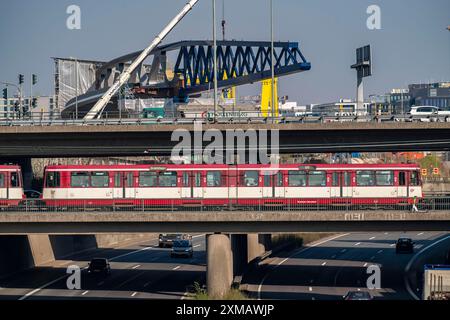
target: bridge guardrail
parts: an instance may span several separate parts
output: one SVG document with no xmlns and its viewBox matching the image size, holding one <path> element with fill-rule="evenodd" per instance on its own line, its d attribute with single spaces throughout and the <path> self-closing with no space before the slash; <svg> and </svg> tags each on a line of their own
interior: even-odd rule
<svg viewBox="0 0 450 320">
<path fill-rule="evenodd" d="M 126 211 L 145 212 L 160 211 L 175 212 L 179 211 L 214 212 L 226 211 L 230 212 L 249 211 L 315 211 L 319 212 L 334 211 L 345 211 L 347 212 L 388 210 L 414 212 L 428 212 L 444 210 L 450 210 L 450 197 L 428 197 L 430 198 L 417 199 L 414 207 L 413 200 L 396 203 L 393 201 L 383 203 L 380 201 L 369 204 L 360 201 L 359 203 L 349 198 L 329 199 L 318 202 L 311 200 L 299 202 L 296 198 L 291 200 L 281 199 L 261 199 L 249 200 L 244 204 L 237 204 L 236 199 L 230 199 L 224 203 L 215 205 L 209 204 L 208 200 L 192 200 L 182 205 L 180 204 L 179 200 L 151 200 L 138 200 L 122 199 L 112 200 L 107 204 L 101 205 L 91 200 L 72 200 L 65 202 L 60 200 L 57 205 L 53 205 L 42 200 L 38 199 L 30 199 L 24 200 L 18 205 L 9 205 L 5 202 L 0 200 L 0 214 L 3 212 L 46 212 L 51 213 L 74 212 L 115 212 Z"/>
<path fill-rule="evenodd" d="M 78 125 L 82 126 L 111 125 L 162 125 L 185 124 L 192 124 L 196 121 L 200 121 L 204 123 L 209 123 L 213 120 L 205 116 L 205 112 L 189 113 L 166 113 L 165 117 L 153 118 L 150 117 L 146 118 L 139 114 L 126 114 L 122 116 L 116 112 L 112 113 L 105 112 L 104 116 L 99 119 L 90 120 L 76 119 L 72 117 L 68 119 L 63 119 L 54 113 L 42 113 L 29 113 L 24 116 L 12 116 L 3 114 L 0 118 L 0 126 L 59 126 Z M 358 122 L 384 123 L 387 122 L 450 122 L 450 116 L 433 116 L 385 115 L 379 116 L 375 115 L 359 116 L 351 116 L 309 115 L 295 116 L 283 115 L 275 119 L 277 123 L 307 123 Z M 229 124 L 238 123 L 242 124 L 261 123 L 271 123 L 272 119 L 261 116 L 222 116 L 219 111 L 215 120 L 218 123 Z"/>
</svg>

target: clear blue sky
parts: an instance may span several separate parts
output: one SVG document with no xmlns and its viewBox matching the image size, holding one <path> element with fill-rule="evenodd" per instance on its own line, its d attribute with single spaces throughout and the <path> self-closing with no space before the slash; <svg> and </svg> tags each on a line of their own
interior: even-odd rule
<svg viewBox="0 0 450 320">
<path fill-rule="evenodd" d="M 373 47 L 374 61 L 374 76 L 366 81 L 366 95 L 387 92 L 392 88 L 405 87 L 408 83 L 450 80 L 450 32 L 445 30 L 450 23 L 450 0 L 275 0 L 275 31 L 277 40 L 299 41 L 304 54 L 312 64 L 312 70 L 306 73 L 290 76 L 281 80 L 280 94 L 286 95 L 302 104 L 332 101 L 341 98 L 355 98 L 356 74 L 349 66 L 354 63 L 356 47 L 370 43 Z M 53 71 L 52 56 L 107 60 L 145 47 L 187 1 L 179 0 L 0 0 L 0 80 L 15 81 L 18 73 L 25 73 L 27 81 L 31 73 L 39 74 L 39 82 L 35 92 L 42 94 L 53 93 Z M 270 40 L 270 33 L 268 0 L 226 0 L 227 38 L 241 40 Z M 211 39 L 211 0 L 200 0 L 199 6 L 177 27 L 165 41 L 166 43 L 185 39 Z M 66 8 L 72 4 L 80 5 L 82 12 L 82 30 L 73 31 L 66 29 Z M 369 31 L 366 26 L 367 7 L 373 4 L 380 5 L 382 30 Z M 258 94 L 259 88 L 254 85 L 239 88 L 240 95 Z M 222 0 L 218 0 L 218 25 L 221 19 Z"/>
</svg>

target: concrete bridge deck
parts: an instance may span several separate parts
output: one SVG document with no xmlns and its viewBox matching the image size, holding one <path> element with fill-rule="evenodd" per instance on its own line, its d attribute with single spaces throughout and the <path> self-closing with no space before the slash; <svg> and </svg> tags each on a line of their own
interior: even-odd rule
<svg viewBox="0 0 450 320">
<path fill-rule="evenodd" d="M 407 231 L 450 231 L 450 211 L 419 212 L 415 213 L 403 211 L 355 211 L 351 212 L 341 211 L 299 211 L 283 212 L 277 211 L 257 212 L 251 211 L 245 212 L 166 212 L 162 211 L 148 212 L 94 212 L 88 213 L 82 212 L 42 213 L 0 213 L 0 235 L 39 234 L 86 234 L 145 233 L 163 232 L 168 233 L 222 233 L 243 234 L 252 233 L 337 232 Z"/>
<path fill-rule="evenodd" d="M 49 157 L 116 156 L 170 155 L 173 147 L 179 143 L 171 141 L 173 131 L 177 129 L 184 129 L 192 133 L 194 125 L 170 124 L 159 125 L 85 125 L 0 127 L 0 157 Z M 395 151 L 419 151 L 450 150 L 450 123 L 432 122 L 428 123 L 404 122 L 363 123 L 353 122 L 333 122 L 329 123 L 249 124 L 215 124 L 203 125 L 203 130 L 215 129 L 224 133 L 228 130 L 279 130 L 280 153 L 311 152 Z"/>
</svg>

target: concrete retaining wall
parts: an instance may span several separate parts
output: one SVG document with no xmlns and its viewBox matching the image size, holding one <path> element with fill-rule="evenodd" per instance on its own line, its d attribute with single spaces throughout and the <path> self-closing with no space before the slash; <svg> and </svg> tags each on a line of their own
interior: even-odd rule
<svg viewBox="0 0 450 320">
<path fill-rule="evenodd" d="M 34 267 L 50 263 L 55 260 L 61 259 L 65 259 L 78 252 L 99 248 L 113 248 L 130 243 L 150 240 L 156 238 L 158 234 L 123 234 L 109 235 L 105 234 L 99 235 L 77 235 L 71 236 L 65 235 L 63 236 L 39 234 L 41 235 L 5 236 L 0 236 L 0 278 L 5 277 L 14 273 Z"/>
</svg>

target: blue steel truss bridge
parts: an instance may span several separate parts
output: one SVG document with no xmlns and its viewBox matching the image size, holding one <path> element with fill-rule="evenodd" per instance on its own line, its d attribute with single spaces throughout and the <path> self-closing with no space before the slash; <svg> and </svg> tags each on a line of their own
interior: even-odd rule
<svg viewBox="0 0 450 320">
<path fill-rule="evenodd" d="M 127 93 L 138 98 L 173 98 L 177 101 L 186 102 L 188 97 L 198 95 L 211 89 L 214 82 L 213 41 L 183 41 L 160 46 L 151 53 L 152 60 L 151 64 L 143 62 L 132 75 L 127 85 Z M 218 88 L 221 89 L 253 83 L 271 78 L 271 43 L 262 41 L 217 41 L 217 58 Z M 113 84 L 120 75 L 142 51 L 138 51 L 115 59 L 107 63 L 103 63 L 96 71 L 94 82 L 87 92 L 68 101 L 63 112 L 63 117 L 69 117 L 74 114 L 76 108 L 79 116 L 84 116 L 98 100 Z M 311 66 L 301 51 L 298 42 L 274 42 L 274 72 L 276 77 L 285 76 L 310 70 Z M 117 110 L 118 96 L 117 94 L 103 111 L 110 111 Z M 174 62 L 169 61 L 169 57 L 175 56 Z M 168 67 L 171 62 L 174 68 Z"/>
</svg>

